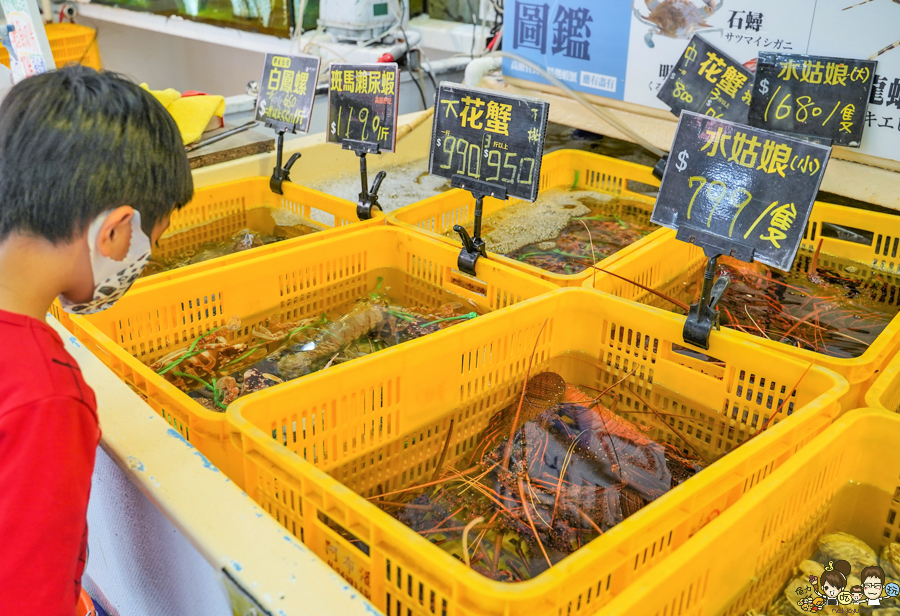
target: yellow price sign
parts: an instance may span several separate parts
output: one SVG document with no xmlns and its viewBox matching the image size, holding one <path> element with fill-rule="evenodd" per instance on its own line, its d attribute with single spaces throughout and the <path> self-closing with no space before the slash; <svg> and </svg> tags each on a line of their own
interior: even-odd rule
<svg viewBox="0 0 900 616">
<path fill-rule="evenodd" d="M 697 245 L 747 261 L 758 261 L 789 272 L 800 243 L 831 149 L 826 146 L 683 110 L 651 220 L 694 238 Z"/>
<path fill-rule="evenodd" d="M 320 62 L 320 58 L 309 56 L 288 56 L 267 54 L 257 102 L 256 119 L 281 132 L 308 132 L 312 111 Z"/>
</svg>

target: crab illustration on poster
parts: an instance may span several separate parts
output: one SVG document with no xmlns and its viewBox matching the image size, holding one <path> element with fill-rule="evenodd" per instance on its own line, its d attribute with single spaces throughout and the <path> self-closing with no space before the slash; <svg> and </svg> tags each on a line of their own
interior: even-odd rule
<svg viewBox="0 0 900 616">
<path fill-rule="evenodd" d="M 635 0 L 632 10 L 637 19 L 650 27 L 644 39 L 648 47 L 654 47 L 653 36 L 657 35 L 672 38 L 689 39 L 695 34 L 704 32 L 708 33 L 716 32 L 706 20 L 713 15 L 722 7 L 724 0 L 703 0 L 699 4 L 686 0 L 644 0 L 648 12 L 645 16 L 638 7 L 638 0 Z"/>
</svg>

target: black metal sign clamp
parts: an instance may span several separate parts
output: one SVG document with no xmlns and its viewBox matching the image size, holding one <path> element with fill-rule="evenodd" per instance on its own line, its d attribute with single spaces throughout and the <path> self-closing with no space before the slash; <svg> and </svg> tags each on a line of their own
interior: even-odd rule
<svg viewBox="0 0 900 616">
<path fill-rule="evenodd" d="M 830 154 L 828 147 L 685 110 L 681 111 L 678 128 L 671 150 L 670 165 L 666 166 L 651 221 L 677 230 L 676 240 L 701 246 L 708 260 L 700 301 L 690 308 L 684 327 L 683 340 L 693 346 L 708 350 L 711 329 L 718 326 L 719 315 L 716 308 L 729 282 L 726 277 L 715 281 L 716 261 L 719 256 L 728 256 L 747 263 L 758 262 L 789 272 L 799 246 Z M 790 163 L 782 161 L 779 168 L 755 166 L 753 161 L 728 159 L 723 140 L 715 141 L 721 149 L 711 156 L 703 153 L 721 134 L 747 140 L 754 139 L 768 148 L 782 148 L 785 157 L 792 156 Z"/>
<path fill-rule="evenodd" d="M 690 243 L 703 245 L 707 260 L 699 302 L 691 306 L 683 330 L 683 338 L 685 342 L 706 350 L 709 348 L 709 338 L 713 327 L 717 330 L 720 328 L 717 304 L 721 300 L 730 281 L 728 276 L 715 277 L 718 258 L 724 254 L 746 262 L 752 262 L 755 249 L 751 246 L 730 240 L 726 240 L 683 224 L 676 233 L 676 239 Z"/>
<path fill-rule="evenodd" d="M 487 195 L 505 201 L 507 197 L 506 189 L 493 186 L 489 183 L 459 175 L 455 175 L 451 180 L 451 187 L 469 191 L 475 199 L 473 238 L 469 236 L 465 228 L 460 225 L 454 225 L 454 230 L 460 237 L 463 247 L 458 257 L 458 269 L 464 273 L 475 276 L 475 265 L 479 257 L 486 256 L 486 245 L 481 236 L 481 231 L 483 208 L 483 200 Z"/>
<path fill-rule="evenodd" d="M 379 171 L 376 175 L 371 187 L 368 186 L 367 163 L 366 154 L 380 154 L 380 145 L 376 143 L 347 139 L 343 139 L 341 148 L 354 151 L 360 160 L 360 168 L 361 190 L 358 197 L 357 210 L 357 215 L 360 220 L 366 220 L 371 219 L 373 209 L 383 210 L 378 201 L 378 192 L 382 183 L 386 176 L 386 171 Z"/>
<path fill-rule="evenodd" d="M 709 339 L 712 329 L 719 329 L 719 318 L 720 314 L 717 308 L 717 304 L 722 297 L 730 281 L 727 275 L 714 280 L 716 270 L 717 260 L 720 255 L 715 255 L 708 258 L 703 280 L 701 295 L 698 303 L 691 305 L 683 330 L 683 338 L 685 342 L 704 349 L 709 349 Z"/>
<path fill-rule="evenodd" d="M 652 170 L 653 176 L 660 180 L 662 180 L 666 166 L 669 156 L 667 153 L 660 158 L 654 166 Z"/>
<path fill-rule="evenodd" d="M 270 182 L 270 188 L 275 194 L 283 195 L 282 185 L 284 181 L 290 181 L 289 173 L 292 167 L 301 156 L 299 152 L 293 154 L 284 166 L 282 166 L 283 154 L 283 143 L 285 130 L 279 129 L 277 133 L 276 160 L 276 164 Z"/>
</svg>

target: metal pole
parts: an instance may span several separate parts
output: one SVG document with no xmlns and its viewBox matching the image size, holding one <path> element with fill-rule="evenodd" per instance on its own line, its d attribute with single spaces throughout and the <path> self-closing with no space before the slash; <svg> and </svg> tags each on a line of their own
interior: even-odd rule
<svg viewBox="0 0 900 616">
<path fill-rule="evenodd" d="M 360 167 L 361 189 L 362 194 L 367 196 L 369 193 L 367 177 L 367 168 L 366 153 L 360 151 L 359 155 L 360 161 Z"/>
<path fill-rule="evenodd" d="M 277 131 L 276 166 L 276 170 L 282 170 L 283 154 L 283 149 L 284 131 Z"/>
<path fill-rule="evenodd" d="M 716 272 L 717 258 L 719 257 L 712 257 L 708 259 L 703 278 L 703 283 L 699 305 L 701 311 L 709 305 L 710 298 Z"/>
<path fill-rule="evenodd" d="M 474 239 L 480 239 L 481 237 L 482 216 L 483 208 L 483 196 L 477 196 L 475 202 L 475 210 L 474 217 L 475 215 L 474 228 Z"/>
</svg>

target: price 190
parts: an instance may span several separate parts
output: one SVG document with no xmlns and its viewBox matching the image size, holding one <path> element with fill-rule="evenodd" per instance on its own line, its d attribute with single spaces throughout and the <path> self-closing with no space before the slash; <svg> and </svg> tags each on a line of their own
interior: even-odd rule
<svg viewBox="0 0 900 616">
<path fill-rule="evenodd" d="M 380 142 L 390 139 L 390 126 L 382 125 L 382 118 L 375 112 L 366 107 L 356 110 L 357 115 L 356 120 L 359 124 L 359 140 Z M 354 107 L 350 106 L 348 114 L 344 114 L 344 106 L 339 109 L 336 121 L 332 121 L 330 128 L 331 134 L 340 136 L 343 131 L 343 138 L 351 138 L 351 124 L 354 120 Z M 346 124 L 341 123 L 346 118 Z M 354 127 L 354 138 L 356 131 L 356 127 Z M 371 115 L 371 126 L 369 121 Z"/>
<path fill-rule="evenodd" d="M 510 184 L 516 183 L 527 186 L 532 184 L 534 180 L 535 159 L 530 157 L 520 157 L 514 152 L 503 152 L 498 149 L 483 149 L 477 144 L 471 143 L 464 139 L 448 135 L 443 138 L 438 138 L 436 144 L 447 156 L 446 163 L 438 166 L 442 169 L 453 169 L 455 156 L 459 154 L 458 167 L 454 170 L 456 174 L 486 181 L 499 181 Z M 492 174 L 482 178 L 482 162 L 485 167 L 485 172 Z"/>
</svg>

